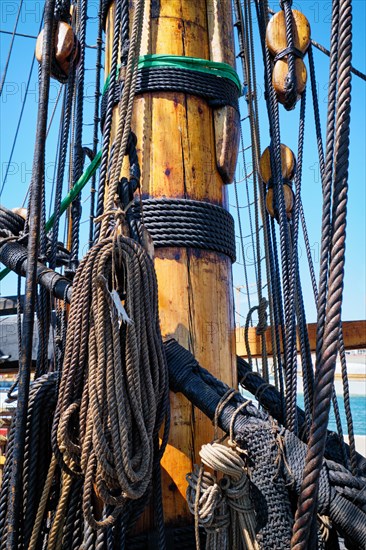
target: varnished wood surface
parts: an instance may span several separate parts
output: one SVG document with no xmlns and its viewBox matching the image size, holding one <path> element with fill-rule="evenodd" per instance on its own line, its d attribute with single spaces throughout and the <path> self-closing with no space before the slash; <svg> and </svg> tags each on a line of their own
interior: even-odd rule
<svg viewBox="0 0 366 550">
<path fill-rule="evenodd" d="M 280 10 L 279 12 L 275 13 L 268 23 L 266 30 L 266 43 L 270 53 L 274 56 L 286 49 L 287 45 L 285 20 L 284 11 Z M 305 53 L 310 43 L 310 36 L 311 34 L 310 25 L 304 14 L 297 10 L 292 10 L 293 18 L 293 26 L 294 46 L 303 53 Z"/>
<path fill-rule="evenodd" d="M 345 321 L 342 323 L 345 349 L 349 350 L 366 348 L 366 320 L 358 320 L 356 321 Z M 253 357 L 261 357 L 261 337 L 256 334 L 256 330 L 254 327 L 249 329 L 249 339 L 250 351 Z M 244 358 L 248 355 L 245 343 L 244 328 L 241 327 L 236 329 L 236 342 L 237 354 Z M 316 347 L 316 323 L 311 323 L 307 325 L 311 351 L 315 351 Z M 267 351 L 270 356 L 273 352 L 271 342 L 270 328 L 267 329 L 266 336 L 266 341 Z M 297 349 L 300 350 L 299 346 L 299 342 L 297 342 Z"/>
<path fill-rule="evenodd" d="M 294 177 L 295 162 L 295 158 L 294 154 L 290 148 L 283 144 L 281 144 L 281 158 L 282 178 L 290 180 Z M 259 163 L 259 169 L 260 175 L 264 183 L 268 184 L 268 183 L 272 176 L 271 167 L 270 154 L 270 150 L 268 146 L 263 152 L 260 158 Z"/>
<path fill-rule="evenodd" d="M 217 166 L 216 152 L 217 131 L 222 135 L 220 151 L 228 147 L 235 148 L 229 136 L 230 122 L 226 112 L 222 112 L 219 131 L 212 110 L 202 98 L 172 92 L 155 92 L 136 97 L 131 127 L 137 136 L 137 148 L 141 171 L 141 191 L 143 196 L 186 198 L 206 201 L 227 207 L 227 193 Z M 183 346 L 192 351 L 199 362 L 216 376 L 234 387 L 237 383 L 231 264 L 227 257 L 212 252 L 171 248 L 155 250 L 155 265 L 159 289 L 159 309 L 163 338 L 175 337 Z M 220 42 L 216 33 L 208 30 L 208 19 L 212 20 L 214 13 L 207 14 L 206 1 L 190 2 L 178 0 L 160 0 L 159 4 L 154 3 L 150 21 L 150 3 L 146 3 L 141 55 L 150 53 L 180 55 L 209 59 L 211 54 L 233 62 L 233 42 L 229 53 L 225 52 L 231 31 L 231 17 L 224 42 Z M 171 427 L 168 447 L 162 461 L 162 480 L 165 523 L 177 525 L 193 521 L 185 500 L 186 482 L 185 477 L 199 459 L 198 453 L 202 444 L 212 440 L 213 424 L 180 395 L 171 395 Z M 141 531 L 152 528 L 153 507 L 145 513 L 137 528 Z M 112 5 L 107 24 L 106 57 L 110 55 L 113 27 L 111 23 Z M 223 159 L 222 170 L 231 171 L 229 165 L 237 153 L 234 149 L 231 153 L 231 160 Z M 225 0 L 225 9 L 230 11 L 230 2 Z M 118 122 L 114 116 L 114 130 Z M 107 61 L 106 72 L 111 67 Z"/>
<path fill-rule="evenodd" d="M 288 75 L 288 65 L 287 56 L 275 62 L 273 69 L 272 76 L 272 83 L 277 95 L 278 101 L 283 105 L 286 101 L 286 79 Z M 306 86 L 307 76 L 306 68 L 304 63 L 301 58 L 296 58 L 295 63 L 296 83 L 297 99 L 299 99 Z"/>
</svg>

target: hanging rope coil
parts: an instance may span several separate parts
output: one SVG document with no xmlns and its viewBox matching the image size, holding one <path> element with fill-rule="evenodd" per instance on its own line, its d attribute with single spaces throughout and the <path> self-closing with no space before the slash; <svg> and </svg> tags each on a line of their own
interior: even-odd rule
<svg viewBox="0 0 366 550">
<path fill-rule="evenodd" d="M 25 434 L 24 464 L 21 472 L 22 490 L 22 515 L 16 519 L 16 525 L 20 532 L 17 548 L 28 548 L 33 525 L 43 489 L 43 484 L 46 479 L 51 454 L 50 441 L 51 420 L 56 402 L 56 386 L 58 378 L 58 373 L 51 373 L 40 377 L 31 385 L 28 406 Z M 9 533 L 9 497 L 13 488 L 10 476 L 13 458 L 13 445 L 15 434 L 15 422 L 13 422 L 10 431 L 0 497 L 0 533 L 1 549 L 5 548 Z"/>
<path fill-rule="evenodd" d="M 188 505 L 192 514 L 198 514 L 199 525 L 203 527 L 207 533 L 206 548 L 212 550 L 228 550 L 232 548 L 242 547 L 252 550 L 260 548 L 255 540 L 255 517 L 249 494 L 249 481 L 243 471 L 242 464 L 237 469 L 233 465 L 233 459 L 236 463 L 238 455 L 223 445 L 214 444 L 203 446 L 200 453 L 203 462 L 217 471 L 225 472 L 225 476 L 218 483 L 215 477 L 206 472 L 201 473 L 197 464 L 193 473 L 187 476 L 188 485 L 187 494 Z"/>
<path fill-rule="evenodd" d="M 168 401 L 168 388 L 166 362 L 161 340 L 158 317 L 156 280 L 152 262 L 146 252 L 135 241 L 121 236 L 106 239 L 94 246 L 82 261 L 75 277 L 67 335 L 64 366 L 53 430 L 53 447 L 57 458 L 64 469 L 73 475 L 85 477 L 83 496 L 84 516 L 94 529 L 112 524 L 129 499 L 138 499 L 145 495 L 151 483 L 153 467 L 160 459 L 163 448 L 154 453 L 154 442 L 167 411 Z M 97 519 L 93 505 L 94 489 L 103 503 L 112 506 L 112 512 L 106 517 Z"/>
</svg>

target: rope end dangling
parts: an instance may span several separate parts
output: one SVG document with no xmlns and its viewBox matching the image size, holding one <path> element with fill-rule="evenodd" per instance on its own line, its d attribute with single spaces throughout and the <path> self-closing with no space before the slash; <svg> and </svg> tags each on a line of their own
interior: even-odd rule
<svg viewBox="0 0 366 550">
<path fill-rule="evenodd" d="M 96 283 L 101 287 L 108 298 L 109 305 L 111 306 L 111 315 L 112 311 L 117 314 L 119 327 L 119 329 L 122 325 L 124 323 L 130 326 L 134 324 L 134 322 L 128 315 L 121 301 L 121 299 L 118 293 L 115 289 L 109 290 L 107 280 L 103 275 L 99 275 L 96 280 Z"/>
<path fill-rule="evenodd" d="M 215 443 L 203 445 L 199 454 L 202 461 L 202 466 L 195 465 L 194 471 L 187 475 L 188 486 L 187 491 L 187 500 L 190 511 L 195 515 L 196 525 L 204 528 L 207 534 L 206 549 L 232 549 L 234 541 L 241 541 L 243 547 L 252 550 L 260 550 L 256 538 L 256 517 L 250 494 L 250 483 L 246 471 L 245 462 L 236 451 L 221 444 Z M 203 470 L 203 464 L 218 473 L 222 472 L 223 476 L 219 482 L 217 477 Z M 199 537 L 197 528 L 196 541 L 199 546 Z"/>
</svg>

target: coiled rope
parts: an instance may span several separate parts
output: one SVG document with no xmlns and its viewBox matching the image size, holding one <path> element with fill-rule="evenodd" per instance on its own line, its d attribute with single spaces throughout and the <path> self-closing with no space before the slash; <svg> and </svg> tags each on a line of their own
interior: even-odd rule
<svg viewBox="0 0 366 550">
<path fill-rule="evenodd" d="M 83 492 L 83 509 L 85 518 L 94 529 L 111 525 L 126 505 L 126 499 L 138 499 L 145 495 L 151 483 L 154 465 L 159 462 L 163 447 L 154 452 L 154 443 L 167 412 L 168 396 L 167 367 L 160 334 L 157 305 L 157 286 L 152 261 L 145 251 L 133 240 L 121 236 L 106 239 L 93 247 L 82 261 L 75 277 L 69 317 L 64 365 L 53 429 L 53 446 L 55 454 L 62 467 L 69 475 L 85 477 Z M 103 504 L 113 507 L 108 517 L 97 517 L 93 501 L 96 491 Z M 163 446 L 167 441 L 164 435 Z"/>
</svg>

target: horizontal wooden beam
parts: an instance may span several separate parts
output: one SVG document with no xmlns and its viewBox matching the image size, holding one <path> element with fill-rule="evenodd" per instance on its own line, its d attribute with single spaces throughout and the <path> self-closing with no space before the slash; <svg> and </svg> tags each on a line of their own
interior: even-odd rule
<svg viewBox="0 0 366 550">
<path fill-rule="evenodd" d="M 355 321 L 343 321 L 343 332 L 345 348 L 347 350 L 360 349 L 366 348 L 366 320 L 359 320 Z M 255 327 L 249 327 L 249 346 L 252 357 L 261 357 L 261 337 L 257 335 Z M 237 355 L 247 358 L 248 354 L 245 342 L 245 332 L 244 327 L 238 327 L 236 330 L 236 345 Z M 315 351 L 316 347 L 316 323 L 312 323 L 307 325 L 310 343 L 311 351 Z M 266 345 L 268 355 L 273 355 L 270 326 L 266 332 Z M 297 341 L 297 348 L 299 351 L 299 341 Z"/>
</svg>

